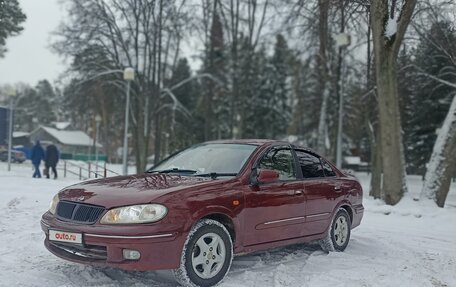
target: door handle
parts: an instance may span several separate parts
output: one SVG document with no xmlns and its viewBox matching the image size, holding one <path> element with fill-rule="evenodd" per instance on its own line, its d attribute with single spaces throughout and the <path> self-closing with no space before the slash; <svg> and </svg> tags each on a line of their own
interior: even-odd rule
<svg viewBox="0 0 456 287">
<path fill-rule="evenodd" d="M 334 189 L 334 191 L 338 193 L 339 192 L 341 192 L 341 187 L 339 186 L 335 186 Z"/>
<path fill-rule="evenodd" d="M 295 191 L 294 195 L 298 196 L 303 195 L 304 191 L 303 193 L 303 190 L 295 190 Z"/>
</svg>

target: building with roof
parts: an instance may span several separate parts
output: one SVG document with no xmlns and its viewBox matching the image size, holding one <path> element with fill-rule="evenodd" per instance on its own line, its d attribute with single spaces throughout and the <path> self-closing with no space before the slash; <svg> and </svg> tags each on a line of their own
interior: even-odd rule
<svg viewBox="0 0 456 287">
<path fill-rule="evenodd" d="M 70 122 L 52 122 L 52 125 L 59 130 L 72 130 L 73 128 Z"/>
<path fill-rule="evenodd" d="M 40 126 L 40 127 L 30 133 L 30 139 L 33 143 L 39 140 L 45 145 L 52 143 L 56 145 L 59 149 L 61 154 L 71 155 L 71 158 L 75 158 L 75 155 L 80 154 L 91 154 L 95 153 L 95 147 L 100 151 L 102 147 L 102 144 L 97 143 L 88 135 L 85 132 L 76 130 L 61 130 L 54 128 L 44 126 Z"/>
<path fill-rule="evenodd" d="M 18 131 L 14 131 L 12 135 L 12 138 L 13 146 L 19 146 L 32 148 L 32 144 L 30 141 L 30 133 L 26 132 Z"/>
</svg>

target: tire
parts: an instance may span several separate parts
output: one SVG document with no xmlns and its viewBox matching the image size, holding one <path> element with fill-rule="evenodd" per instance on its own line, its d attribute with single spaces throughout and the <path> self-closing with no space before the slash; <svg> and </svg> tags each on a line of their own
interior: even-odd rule
<svg viewBox="0 0 456 287">
<path fill-rule="evenodd" d="M 228 231 L 220 222 L 209 219 L 204 219 L 196 223 L 191 230 L 184 245 L 182 253 L 180 267 L 172 271 L 177 282 L 183 286 L 202 287 L 214 286 L 220 283 L 229 271 L 233 257 L 233 245 L 231 237 Z"/>
<path fill-rule="evenodd" d="M 351 222 L 350 217 L 348 213 L 344 208 L 340 208 L 336 213 L 333 219 L 325 237 L 319 241 L 321 247 L 324 251 L 329 252 L 340 252 L 344 251 L 348 244 L 350 239 L 351 229 Z"/>
</svg>

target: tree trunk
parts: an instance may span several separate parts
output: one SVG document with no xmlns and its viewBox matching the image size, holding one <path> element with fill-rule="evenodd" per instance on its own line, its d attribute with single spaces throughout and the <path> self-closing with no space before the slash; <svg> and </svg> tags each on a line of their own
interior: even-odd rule
<svg viewBox="0 0 456 287">
<path fill-rule="evenodd" d="M 329 88 L 325 81 L 323 84 L 322 93 L 323 98 L 320 110 L 319 121 L 318 129 L 317 134 L 317 150 L 322 154 L 326 154 L 326 149 L 327 149 L 326 145 L 327 133 L 326 134 L 327 129 L 326 125 L 327 115 L 327 109 L 330 92 L 329 93 Z"/>
<path fill-rule="evenodd" d="M 326 154 L 326 131 L 327 109 L 330 92 L 329 91 L 328 82 L 327 51 L 328 29 L 329 0 L 319 0 L 319 53 L 318 57 L 319 73 L 320 82 L 319 85 L 319 89 L 322 96 L 322 104 L 321 104 L 319 121 L 317 133 L 317 145 L 316 149 L 322 154 Z"/>
<path fill-rule="evenodd" d="M 145 165 L 146 167 L 144 155 L 145 153 L 145 139 L 143 135 L 142 134 L 142 130 L 143 129 L 139 128 L 134 130 L 134 134 L 135 136 L 134 140 L 136 149 L 135 148 L 135 153 L 136 165 L 137 173 L 140 173 L 145 170 Z M 130 138 L 129 140 L 129 148 L 131 143 Z M 127 165 L 128 163 L 128 156 L 127 158 Z"/>
<path fill-rule="evenodd" d="M 377 199 L 382 198 L 382 159 L 381 144 L 378 120 L 378 112 L 377 108 L 376 91 L 366 94 L 366 103 L 368 113 L 366 123 L 371 145 L 371 178 L 369 195 Z M 371 89 L 371 66 L 372 60 L 371 37 L 371 26 L 369 9 L 367 9 L 368 28 L 367 35 L 367 53 L 366 88 L 367 90 Z"/>
<path fill-rule="evenodd" d="M 381 182 L 382 178 L 382 157 L 380 140 L 379 136 L 380 134 L 379 127 L 374 127 L 372 123 L 368 123 L 368 127 L 371 144 L 371 179 L 369 195 L 377 199 L 381 198 L 382 196 Z"/>
<path fill-rule="evenodd" d="M 450 109 L 439 132 L 437 139 L 434 146 L 432 154 L 425 177 L 422 193 L 426 197 L 435 201 L 439 207 L 444 207 L 445 201 L 450 188 L 452 178 L 456 171 L 456 95 L 453 99 Z"/>
<path fill-rule="evenodd" d="M 231 49 L 231 57 L 232 65 L 231 69 L 232 87 L 232 92 L 230 104 L 230 137 L 233 139 L 237 137 L 237 119 L 236 106 L 238 99 L 239 88 L 238 73 L 238 68 L 239 64 L 238 53 L 239 28 L 240 16 L 240 0 L 235 1 L 231 0 L 230 3 L 231 27 L 231 34 L 232 38 Z"/>
<path fill-rule="evenodd" d="M 379 119 L 383 173 L 382 184 L 382 190 L 386 204 L 394 205 L 399 202 L 406 190 L 404 162 L 405 162 L 403 153 L 400 114 L 398 96 L 398 90 L 396 60 L 400 46 L 413 13 L 414 8 L 416 4 L 416 0 L 404 0 L 401 4 L 399 15 L 395 15 L 397 7 L 393 7 L 398 3 L 395 1 L 371 1 L 371 21 L 374 49 L 376 78 L 379 112 Z M 395 30 L 391 29 L 387 31 L 388 26 L 397 27 Z M 393 25 L 387 25 L 394 21 Z"/>
<path fill-rule="evenodd" d="M 161 118 L 159 113 L 158 112 L 155 118 L 155 130 L 154 149 L 154 164 L 158 164 L 160 162 L 161 152 Z"/>
<path fill-rule="evenodd" d="M 383 49 L 379 52 L 378 48 L 375 54 L 377 87 L 379 107 L 379 114 L 380 132 L 382 160 L 383 172 L 383 189 L 384 199 L 387 204 L 395 205 L 399 202 L 405 192 L 404 187 L 403 166 L 402 139 L 397 84 L 396 61 L 394 56 L 390 51 Z"/>
</svg>

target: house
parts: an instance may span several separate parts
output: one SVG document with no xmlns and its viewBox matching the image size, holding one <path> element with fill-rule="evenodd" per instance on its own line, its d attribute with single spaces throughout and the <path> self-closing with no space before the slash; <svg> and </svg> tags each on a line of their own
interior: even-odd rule
<svg viewBox="0 0 456 287">
<path fill-rule="evenodd" d="M 12 137 L 12 142 L 13 146 L 20 146 L 32 148 L 32 144 L 30 141 L 30 133 L 26 132 L 18 131 L 14 131 Z"/>
<path fill-rule="evenodd" d="M 40 126 L 40 127 L 30 133 L 30 140 L 34 142 L 39 139 L 43 144 L 52 143 L 58 146 L 59 149 L 62 156 L 65 154 L 70 158 L 75 158 L 76 155 L 81 154 L 94 154 L 96 147 L 100 152 L 102 145 L 96 142 L 92 138 L 82 131 L 74 130 L 61 130 L 54 128 L 44 126 Z"/>
</svg>

